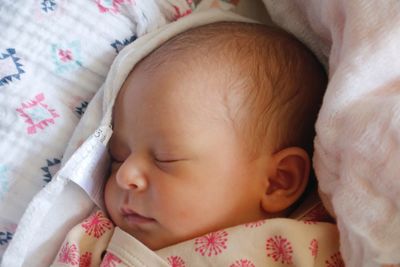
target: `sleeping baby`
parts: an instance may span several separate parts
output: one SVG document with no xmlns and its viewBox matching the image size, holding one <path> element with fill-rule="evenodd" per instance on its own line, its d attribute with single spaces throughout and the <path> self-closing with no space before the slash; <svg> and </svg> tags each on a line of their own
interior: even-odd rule
<svg viewBox="0 0 400 267">
<path fill-rule="evenodd" d="M 326 77 L 322 67 L 310 51 L 292 36 L 278 29 L 257 24 L 233 22 L 218 22 L 188 30 L 168 40 L 142 60 L 134 67 L 119 92 L 113 110 L 113 134 L 108 144 L 111 161 L 110 173 L 104 188 L 105 211 L 97 210 L 88 218 L 69 232 L 54 262 L 54 266 L 256 266 L 329 266 L 341 261 L 338 251 L 338 236 L 334 225 L 326 223 L 306 222 L 287 218 L 307 187 L 311 169 L 310 156 L 314 134 L 314 125 L 326 84 Z"/>
</svg>

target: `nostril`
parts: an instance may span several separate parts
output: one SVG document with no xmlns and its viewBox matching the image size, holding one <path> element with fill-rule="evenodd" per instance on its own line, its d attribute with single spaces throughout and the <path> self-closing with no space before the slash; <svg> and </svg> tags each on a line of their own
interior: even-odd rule
<svg viewBox="0 0 400 267">
<path fill-rule="evenodd" d="M 133 190 L 142 190 L 147 187 L 145 186 L 147 185 L 146 180 L 143 176 L 139 175 L 135 175 L 137 176 L 133 177 L 129 185 L 129 187 Z"/>
<path fill-rule="evenodd" d="M 129 189 L 134 190 L 138 188 L 139 187 L 135 184 L 129 184 L 128 188 L 129 186 Z"/>
</svg>

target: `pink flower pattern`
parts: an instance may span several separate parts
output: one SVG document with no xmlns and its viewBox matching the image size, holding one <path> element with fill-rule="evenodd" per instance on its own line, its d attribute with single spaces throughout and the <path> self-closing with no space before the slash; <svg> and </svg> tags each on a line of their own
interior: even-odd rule
<svg viewBox="0 0 400 267">
<path fill-rule="evenodd" d="M 90 267 L 91 264 L 92 254 L 93 253 L 87 252 L 85 253 L 84 254 L 80 256 L 79 261 L 79 267 Z"/>
<path fill-rule="evenodd" d="M 244 224 L 245 227 L 254 228 L 261 226 L 261 225 L 265 224 L 265 220 L 260 220 L 258 221 L 252 222 Z"/>
<path fill-rule="evenodd" d="M 337 252 L 332 255 L 331 256 L 329 260 L 326 260 L 325 265 L 327 267 L 345 267 L 343 260 L 341 256 L 340 252 Z"/>
<path fill-rule="evenodd" d="M 292 264 L 292 257 L 293 251 L 291 243 L 285 238 L 281 237 L 283 236 L 277 235 L 279 236 L 274 236 L 268 239 L 267 240 L 266 245 L 267 255 L 268 257 L 272 257 L 275 262 L 279 261 L 283 264 Z"/>
<path fill-rule="evenodd" d="M 184 267 L 186 266 L 184 261 L 181 257 L 177 256 L 171 256 L 167 258 L 168 262 L 171 267 Z"/>
<path fill-rule="evenodd" d="M 117 267 L 117 264 L 122 263 L 122 260 L 113 254 L 109 252 L 107 252 L 102 261 L 100 267 Z"/>
<path fill-rule="evenodd" d="M 28 134 L 35 134 L 38 128 L 43 129 L 51 124 L 55 124 L 55 118 L 60 117 L 55 110 L 50 108 L 47 104 L 44 103 L 45 97 L 43 93 L 39 93 L 41 94 L 36 95 L 34 99 L 26 103 L 22 103 L 21 107 L 15 110 L 20 114 L 21 117 L 25 118 L 25 122 L 30 126 L 27 129 Z"/>
<path fill-rule="evenodd" d="M 131 3 L 132 0 L 95 0 L 96 3 L 101 13 L 106 13 L 108 12 L 116 14 L 120 12 L 119 7 L 126 2 L 127 3 Z"/>
<path fill-rule="evenodd" d="M 174 5 L 173 6 L 175 10 L 174 19 L 175 20 L 177 20 L 192 13 L 192 9 L 188 9 L 182 13 L 181 12 L 179 8 L 180 7 L 178 7 Z"/>
<path fill-rule="evenodd" d="M 100 238 L 107 230 L 111 230 L 113 226 L 111 221 L 106 217 L 105 217 L 103 212 L 101 211 L 96 211 L 96 212 L 82 222 L 81 226 L 85 229 L 85 233 L 89 235 L 90 237 L 92 233 L 95 238 Z"/>
<path fill-rule="evenodd" d="M 223 252 L 223 250 L 227 249 L 228 233 L 224 231 L 216 231 L 195 239 L 195 252 L 199 253 L 203 256 L 207 255 L 209 257 L 214 255 L 215 256 Z"/>
<path fill-rule="evenodd" d="M 67 49 L 66 50 L 60 49 L 59 48 L 58 54 L 61 61 L 66 62 L 71 61 L 73 59 L 71 50 Z"/>
<path fill-rule="evenodd" d="M 315 258 L 317 257 L 318 251 L 318 241 L 316 239 L 312 239 L 309 246 L 309 250 L 311 251 L 311 255 Z"/>
<path fill-rule="evenodd" d="M 77 248 L 75 244 L 71 244 L 70 246 L 68 241 L 67 243 L 63 245 L 58 255 L 58 260 L 56 260 L 60 263 L 70 264 L 73 266 L 78 265 L 79 263 L 79 253 Z"/>
<path fill-rule="evenodd" d="M 231 267 L 255 267 L 255 265 L 249 260 L 245 259 L 241 259 L 234 262 L 234 263 L 229 266 Z"/>
</svg>

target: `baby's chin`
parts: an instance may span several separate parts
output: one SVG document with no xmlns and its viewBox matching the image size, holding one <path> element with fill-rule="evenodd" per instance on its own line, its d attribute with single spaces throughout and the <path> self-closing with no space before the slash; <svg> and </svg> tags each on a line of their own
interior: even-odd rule
<svg viewBox="0 0 400 267">
<path fill-rule="evenodd" d="M 134 238 L 139 241 L 149 249 L 154 251 L 159 250 L 164 248 L 187 240 L 188 239 L 174 237 L 173 235 L 166 235 L 162 233 L 159 233 L 162 231 L 148 231 L 141 229 L 133 229 L 130 227 L 125 227 L 122 225 L 118 226 L 124 231 Z"/>
<path fill-rule="evenodd" d="M 153 238 L 146 237 L 135 235 L 131 235 L 134 237 L 148 248 L 153 251 L 156 251 L 167 247 L 172 246 L 185 241 L 189 239 L 183 239 L 173 238 L 171 237 L 167 239 L 162 239 L 158 237 L 157 239 Z"/>
<path fill-rule="evenodd" d="M 184 236 L 178 236 L 171 234 L 161 233 L 161 231 L 155 231 L 150 233 L 143 231 L 136 231 L 132 229 L 125 230 L 121 227 L 119 227 L 123 230 L 139 241 L 148 248 L 153 251 L 161 250 L 161 249 L 175 245 L 183 242 L 188 241 L 201 236 L 209 232 L 201 233 L 194 233 L 188 234 Z"/>
<path fill-rule="evenodd" d="M 229 224 L 223 225 L 219 227 L 206 227 L 202 229 L 193 229 L 184 233 L 177 234 L 167 230 L 161 226 L 157 223 L 153 227 L 145 229 L 136 228 L 128 227 L 121 225 L 119 227 L 126 232 L 132 236 L 143 244 L 148 248 L 155 251 L 171 246 L 200 237 L 209 233 L 223 229 L 234 227 L 243 223 Z M 256 220 L 249 220 L 244 223 L 254 222 L 256 221 L 265 219 L 265 216 Z"/>
</svg>

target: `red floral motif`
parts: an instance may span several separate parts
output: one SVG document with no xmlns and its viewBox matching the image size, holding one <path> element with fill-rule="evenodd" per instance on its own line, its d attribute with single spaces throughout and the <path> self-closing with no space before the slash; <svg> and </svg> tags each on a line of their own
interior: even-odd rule
<svg viewBox="0 0 400 267">
<path fill-rule="evenodd" d="M 58 255 L 58 260 L 56 260 L 60 263 L 70 264 L 74 266 L 79 264 L 79 255 L 78 250 L 75 244 L 71 244 L 70 246 L 68 241 L 66 244 L 64 244 L 60 251 Z"/>
<path fill-rule="evenodd" d="M 216 231 L 195 239 L 195 251 L 199 253 L 203 256 L 207 255 L 209 257 L 213 255 L 215 256 L 223 252 L 223 250 L 227 248 L 227 239 L 228 233 L 224 231 Z"/>
<path fill-rule="evenodd" d="M 92 254 L 93 253 L 87 252 L 85 253 L 84 254 L 80 256 L 79 261 L 79 267 L 90 267 L 91 264 Z"/>
<path fill-rule="evenodd" d="M 268 239 L 267 240 L 266 245 L 267 255 L 268 257 L 272 257 L 275 261 L 281 261 L 281 263 L 290 264 L 292 264 L 292 257 L 293 251 L 291 243 L 285 238 L 281 237 L 283 236 L 277 235 L 279 236 L 274 236 Z"/>
<path fill-rule="evenodd" d="M 260 220 L 258 221 L 247 223 L 246 222 L 245 227 L 254 228 L 258 227 L 264 224 L 265 224 L 265 220 Z"/>
<path fill-rule="evenodd" d="M 122 260 L 113 254 L 109 252 L 107 252 L 102 261 L 100 267 L 116 267 L 118 263 L 121 263 L 122 261 Z"/>
<path fill-rule="evenodd" d="M 105 217 L 103 212 L 101 211 L 96 211 L 96 212 L 82 222 L 81 226 L 85 229 L 85 233 L 89 235 L 90 236 L 93 234 L 94 237 L 97 238 L 101 237 L 107 230 L 111 230 L 113 226 L 111 221 L 107 218 Z"/>
<path fill-rule="evenodd" d="M 331 255 L 330 259 L 325 261 L 326 267 L 345 267 L 345 265 L 341 256 L 340 252 L 337 252 L 332 255 Z"/>
<path fill-rule="evenodd" d="M 59 49 L 58 54 L 61 61 L 66 62 L 71 61 L 73 59 L 71 50 L 65 50 Z"/>
<path fill-rule="evenodd" d="M 181 257 L 177 256 L 171 256 L 167 258 L 168 262 L 171 267 L 184 267 L 186 266 L 184 261 Z"/>
<path fill-rule="evenodd" d="M 319 204 L 301 218 L 306 224 L 314 224 L 317 222 L 332 222 L 334 221 L 332 218 L 321 203 L 319 203 Z"/>
<path fill-rule="evenodd" d="M 174 19 L 175 20 L 177 20 L 192 13 L 192 9 L 188 9 L 182 13 L 180 11 L 179 7 L 178 7 L 174 5 L 173 6 L 175 10 Z"/>
<path fill-rule="evenodd" d="M 120 12 L 119 9 L 119 8 L 124 2 L 129 3 L 131 3 L 132 0 L 95 0 L 96 3 L 101 13 L 103 13 L 110 12 L 115 14 Z"/>
<path fill-rule="evenodd" d="M 310 243 L 309 248 L 311 252 L 311 255 L 315 258 L 317 257 L 318 251 L 318 241 L 316 239 L 312 239 Z"/>
<path fill-rule="evenodd" d="M 255 265 L 249 260 L 245 259 L 241 259 L 234 262 L 234 263 L 229 266 L 231 267 L 255 267 Z"/>
</svg>

